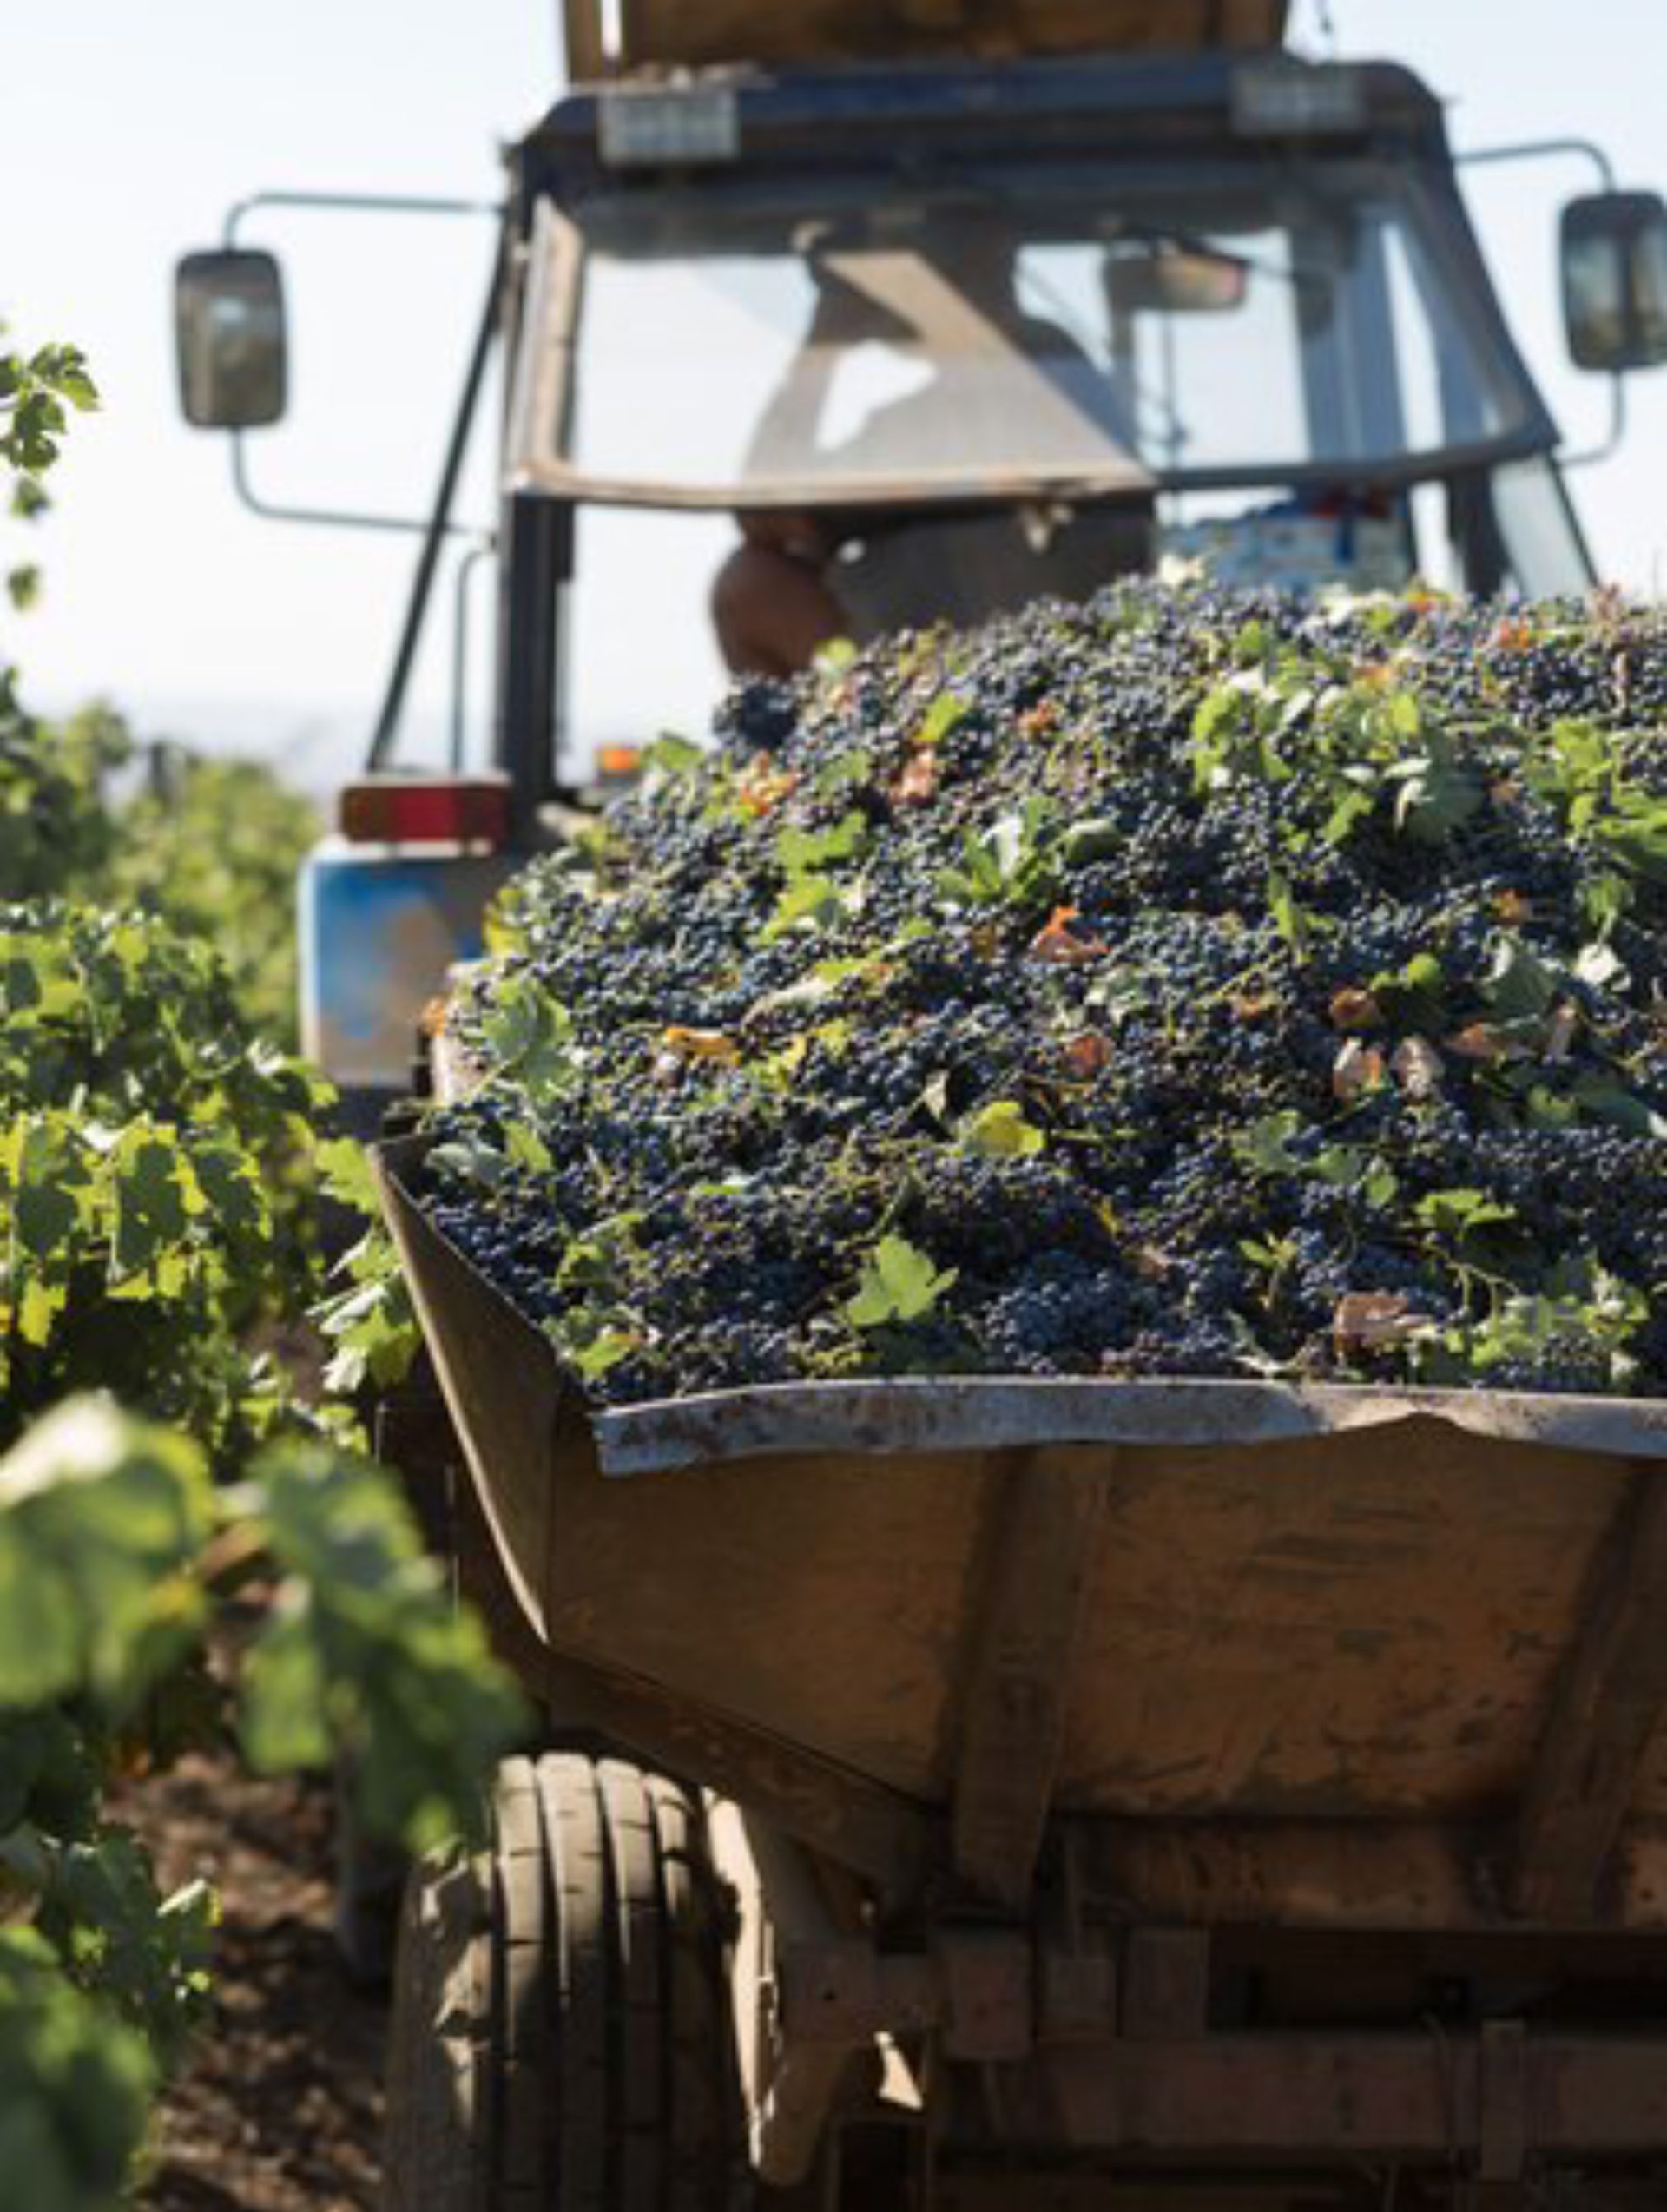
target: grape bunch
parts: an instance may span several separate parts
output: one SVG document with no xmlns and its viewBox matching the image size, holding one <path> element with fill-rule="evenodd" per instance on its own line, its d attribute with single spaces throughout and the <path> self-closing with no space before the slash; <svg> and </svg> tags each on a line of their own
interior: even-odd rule
<svg viewBox="0 0 1667 2212">
<path fill-rule="evenodd" d="M 708 747 L 662 740 L 638 789 L 517 879 L 502 905 L 496 953 L 453 999 L 447 1023 L 475 1081 L 435 1112 L 419 1192 L 435 1225 L 540 1329 L 596 1403 L 853 1374 L 1232 1375 L 1604 1393 L 1667 1389 L 1667 618 L 1618 603 L 1488 606 L 1420 595 L 1316 607 L 1279 596 L 1123 583 L 1081 608 L 1046 602 L 972 633 L 913 632 L 729 695 Z"/>
</svg>

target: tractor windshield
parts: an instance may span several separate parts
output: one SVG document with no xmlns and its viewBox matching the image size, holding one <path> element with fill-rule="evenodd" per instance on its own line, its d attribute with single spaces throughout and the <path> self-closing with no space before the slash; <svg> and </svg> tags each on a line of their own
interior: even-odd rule
<svg viewBox="0 0 1667 2212">
<path fill-rule="evenodd" d="M 1272 484 L 1403 483 L 1545 448 L 1553 435 L 1497 317 L 1461 219 L 1436 183 L 1402 162 L 1308 158 L 1163 176 L 1014 180 L 1005 191 L 871 202 L 761 205 L 756 190 L 642 191 L 587 207 L 576 229 L 551 217 L 542 374 L 524 449 L 527 477 L 588 498 L 708 506 L 875 504 L 1072 494 L 1101 497 Z"/>
</svg>

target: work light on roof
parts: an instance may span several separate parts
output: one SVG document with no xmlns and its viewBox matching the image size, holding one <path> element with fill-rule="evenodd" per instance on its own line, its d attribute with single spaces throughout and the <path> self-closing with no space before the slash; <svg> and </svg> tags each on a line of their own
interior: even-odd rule
<svg viewBox="0 0 1667 2212">
<path fill-rule="evenodd" d="M 598 95 L 597 120 L 598 147 L 603 161 L 614 168 L 682 167 L 725 162 L 736 159 L 740 151 L 739 109 L 735 89 L 727 83 L 669 86 L 622 86 L 605 89 Z"/>
<path fill-rule="evenodd" d="M 1348 64 L 1309 64 L 1288 56 L 1269 56 L 1242 63 L 1233 73 L 1232 116 L 1234 129 L 1242 135 L 1277 138 L 1308 138 L 1352 135 L 1365 129 L 1368 116 L 1366 76 L 1358 66 Z"/>
</svg>

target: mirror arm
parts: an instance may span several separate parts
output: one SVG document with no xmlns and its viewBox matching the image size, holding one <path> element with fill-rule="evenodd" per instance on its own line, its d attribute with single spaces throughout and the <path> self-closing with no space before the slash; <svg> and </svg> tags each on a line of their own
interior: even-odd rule
<svg viewBox="0 0 1667 2212">
<path fill-rule="evenodd" d="M 1558 137 L 1506 144 L 1455 155 L 1455 165 L 1480 167 L 1549 158 L 1580 158 L 1591 163 L 1602 191 L 1613 194 L 1618 188 L 1618 177 L 1609 154 L 1597 142 L 1579 137 Z M 1628 424 L 1628 401 L 1624 372 L 1612 375 L 1609 430 L 1598 444 L 1558 458 L 1564 471 L 1591 466 L 1612 458 L 1624 440 Z"/>
<path fill-rule="evenodd" d="M 234 204 L 225 217 L 221 239 L 227 250 L 239 250 L 244 224 L 252 214 L 268 209 L 486 217 L 501 225 L 505 213 L 502 202 L 418 196 L 273 190 L 260 192 Z M 346 509 L 314 507 L 269 500 L 256 490 L 251 479 L 242 431 L 230 433 L 232 477 L 236 496 L 246 508 L 263 519 L 414 536 L 425 536 L 432 528 L 432 517 L 392 516 Z M 478 537 L 478 530 L 448 522 L 443 528 L 448 537 Z"/>
<path fill-rule="evenodd" d="M 332 508 L 318 508 L 270 501 L 256 490 L 250 479 L 245 442 L 249 433 L 236 430 L 228 433 L 233 486 L 241 504 L 261 519 L 420 537 L 430 529 L 430 522 L 426 517 L 393 516 Z M 462 524 L 448 523 L 447 536 L 474 536 L 479 533 Z"/>
<path fill-rule="evenodd" d="M 1590 466 L 1610 459 L 1624 441 L 1628 423 L 1627 375 L 1624 372 L 1614 372 L 1611 378 L 1611 417 L 1608 432 L 1599 444 L 1575 453 L 1558 456 L 1558 467 L 1565 472 Z"/>
<path fill-rule="evenodd" d="M 234 204 L 225 217 L 222 242 L 228 250 L 239 247 L 242 226 L 249 215 L 266 208 L 308 209 L 324 211 L 484 216 L 501 224 L 505 213 L 503 202 L 402 195 L 342 194 L 301 191 L 262 191 Z"/>
<path fill-rule="evenodd" d="M 448 761 L 451 774 L 460 775 L 464 771 L 466 751 L 468 675 L 471 626 L 471 585 L 480 563 L 497 556 L 496 537 L 484 534 L 455 563 L 453 574 L 451 688 Z"/>
<path fill-rule="evenodd" d="M 1578 137 L 1557 137 L 1526 141 L 1454 153 L 1455 168 L 1480 167 L 1552 158 L 1579 158 L 1591 161 L 1599 178 L 1601 190 L 1613 193 L 1618 188 L 1617 175 L 1608 153 L 1597 142 Z"/>
</svg>

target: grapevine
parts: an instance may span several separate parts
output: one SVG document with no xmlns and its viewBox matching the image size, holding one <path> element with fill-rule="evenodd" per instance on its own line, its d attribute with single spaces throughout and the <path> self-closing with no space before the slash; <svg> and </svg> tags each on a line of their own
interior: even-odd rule
<svg viewBox="0 0 1667 2212">
<path fill-rule="evenodd" d="M 260 1026 L 289 1027 L 288 883 L 312 816 L 260 769 L 177 761 L 167 787 L 114 788 L 137 752 L 118 718 L 100 708 L 53 728 L 24 709 L 14 674 L 0 669 L 0 2202 L 41 2212 L 110 2212 L 128 2199 L 155 2095 L 188 2054 L 210 1991 L 215 1900 L 200 1882 L 165 1896 L 139 1838 L 109 1813 L 111 1781 L 234 1735 L 251 1764 L 273 1773 L 350 1761 L 365 1825 L 419 1850 L 472 1825 L 480 1775 L 524 1724 L 519 1702 L 423 1547 L 391 1477 L 360 1457 L 346 1408 L 306 1406 L 258 1345 L 271 1323 L 292 1320 L 323 1288 L 317 1205 L 326 1179 L 351 1202 L 364 1179 L 353 1149 L 320 1139 L 330 1092 Z M 36 516 L 69 410 L 95 404 L 79 354 L 0 355 L 0 469 L 12 471 L 14 516 Z M 394 1291 L 363 1261 L 359 1294 L 379 1302 L 376 1372 L 392 1373 L 407 1346 Z M 228 906 L 234 973 L 206 940 Z M 9 577 L 19 609 L 37 589 L 32 568 Z"/>
</svg>

